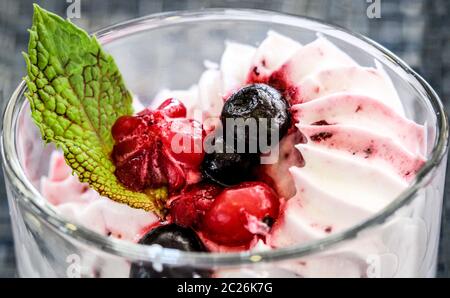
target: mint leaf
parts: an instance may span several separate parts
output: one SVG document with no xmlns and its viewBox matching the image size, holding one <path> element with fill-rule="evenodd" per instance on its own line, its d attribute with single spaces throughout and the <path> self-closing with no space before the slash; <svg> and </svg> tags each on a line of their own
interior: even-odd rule
<svg viewBox="0 0 450 298">
<path fill-rule="evenodd" d="M 65 159 L 81 182 L 86 182 L 102 195 L 120 203 L 124 203 L 132 207 L 158 212 L 162 210 L 167 194 L 166 188 L 150 190 L 146 194 L 128 190 L 118 181 L 114 173 L 115 167 L 110 158 L 114 143 L 111 132 L 111 127 L 120 116 L 132 114 L 132 98 L 112 57 L 103 50 L 95 37 L 91 37 L 84 31 L 67 20 L 34 5 L 33 25 L 29 31 L 30 35 L 28 54 L 24 54 L 28 74 L 25 79 L 28 87 L 26 94 L 30 104 L 34 121 L 39 128 L 43 138 L 47 143 L 52 142 L 64 152 Z"/>
</svg>

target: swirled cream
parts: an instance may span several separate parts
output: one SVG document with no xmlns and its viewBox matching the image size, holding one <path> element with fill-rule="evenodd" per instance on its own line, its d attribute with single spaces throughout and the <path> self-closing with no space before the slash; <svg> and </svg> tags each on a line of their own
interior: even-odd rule
<svg viewBox="0 0 450 298">
<path fill-rule="evenodd" d="M 280 80 L 285 89 L 290 92 L 296 128 L 303 138 L 298 138 L 300 142 L 291 147 L 295 142 L 286 137 L 280 148 L 288 152 L 286 162 L 282 158 L 277 164 L 267 166 L 267 172 L 288 199 L 280 220 L 272 231 L 270 245 L 277 248 L 322 238 L 331 233 L 344 230 L 380 211 L 396 198 L 408 185 L 425 161 L 425 128 L 405 118 L 403 107 L 392 82 L 380 66 L 376 68 L 360 66 L 348 56 L 323 37 L 300 48 L 286 58 L 284 63 L 270 73 L 258 71 L 262 60 L 267 62 L 270 56 L 258 53 L 250 78 L 271 82 Z M 296 166 L 288 150 L 299 150 Z M 281 174 L 288 169 L 290 175 Z M 289 189 L 289 185 L 293 185 L 296 189 Z"/>
</svg>

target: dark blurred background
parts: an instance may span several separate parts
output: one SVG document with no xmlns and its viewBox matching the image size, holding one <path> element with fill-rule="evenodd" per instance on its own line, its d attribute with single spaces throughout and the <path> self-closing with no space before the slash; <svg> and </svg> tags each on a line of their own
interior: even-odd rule
<svg viewBox="0 0 450 298">
<path fill-rule="evenodd" d="M 77 1 L 81 4 L 81 18 L 72 21 L 90 32 L 106 26 L 140 16 L 165 11 L 209 8 L 207 7 L 252 8 L 270 10 L 318 18 L 347 28 L 367 36 L 387 47 L 403 59 L 423 76 L 436 90 L 446 105 L 448 112 L 450 108 L 450 0 L 230 0 L 226 1 L 212 0 L 91 0 L 45 0 L 41 1 L 23 0 L 0 0 L 0 107 L 2 112 L 7 100 L 24 75 L 25 67 L 21 54 L 26 48 L 28 37 L 26 29 L 30 26 L 33 2 L 62 16 L 66 15 L 67 7 Z M 16 273 L 9 215 L 3 181 L 3 173 L 0 173 L 0 277 L 13 277 Z M 441 235 L 438 276 L 449 277 L 450 261 L 450 202 L 446 199 Z M 380 18 L 369 18 L 366 11 L 372 3 L 378 1 L 381 5 Z M 445 194 L 447 199 L 450 191 L 447 186 Z"/>
</svg>

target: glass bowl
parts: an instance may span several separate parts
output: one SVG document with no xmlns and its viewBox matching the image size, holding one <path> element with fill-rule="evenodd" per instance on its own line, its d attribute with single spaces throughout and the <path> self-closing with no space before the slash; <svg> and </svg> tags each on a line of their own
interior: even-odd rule
<svg viewBox="0 0 450 298">
<path fill-rule="evenodd" d="M 3 119 L 2 154 L 7 191 L 12 221 L 19 276 L 24 277 L 128 277 L 131 263 L 145 264 L 156 268 L 181 268 L 186 272 L 194 272 L 198 269 L 210 270 L 214 276 L 231 277 L 428 277 L 435 276 L 447 155 L 448 124 L 441 101 L 431 87 L 399 58 L 378 44 L 364 37 L 313 19 L 255 10 L 212 9 L 208 10 L 162 13 L 136 19 L 101 30 L 96 35 L 107 51 L 114 56 L 130 90 L 147 105 L 161 88 L 184 89 L 196 82 L 204 69 L 204 60 L 218 61 L 224 49 L 224 41 L 229 40 L 254 45 L 263 40 L 268 30 L 274 30 L 303 43 L 311 42 L 320 33 L 364 66 L 382 65 L 391 78 L 398 91 L 408 118 L 425 125 L 427 132 L 427 162 L 407 189 L 379 213 L 345 231 L 336 233 L 317 241 L 269 251 L 249 251 L 238 253 L 190 253 L 158 247 L 144 246 L 108 237 L 92 231 L 59 215 L 40 193 L 39 182 L 41 177 L 47 175 L 48 163 L 53 147 L 43 145 L 39 133 L 30 120 L 30 110 L 24 95 L 26 87 L 22 81 L 9 101 Z"/>
</svg>

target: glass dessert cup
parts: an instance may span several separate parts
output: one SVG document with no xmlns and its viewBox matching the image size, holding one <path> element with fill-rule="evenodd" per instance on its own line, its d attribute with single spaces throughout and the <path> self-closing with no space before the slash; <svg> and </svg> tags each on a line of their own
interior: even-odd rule
<svg viewBox="0 0 450 298">
<path fill-rule="evenodd" d="M 397 57 L 379 45 L 363 37 L 314 20 L 275 13 L 249 10 L 205 10 L 196 12 L 176 12 L 153 15 L 106 28 L 96 34 L 106 50 L 114 56 L 130 90 L 147 106 L 161 88 L 185 89 L 195 82 L 204 69 L 204 60 L 219 61 L 226 39 L 253 45 L 262 40 L 268 30 L 274 30 L 302 43 L 312 41 L 319 32 L 363 66 L 373 66 L 375 61 L 384 67 L 396 87 L 408 118 L 426 126 L 427 134 L 427 162 L 407 189 L 379 213 L 343 232 L 338 232 L 320 240 L 268 251 L 247 251 L 239 253 L 190 253 L 150 246 L 145 246 L 110 238 L 87 229 L 81 225 L 61 217 L 39 192 L 40 177 L 47 175 L 52 145 L 44 146 L 38 130 L 31 121 L 30 110 L 25 97 L 26 86 L 22 82 L 10 100 L 3 119 L 2 152 L 8 197 L 11 213 L 18 269 L 20 277 L 128 277 L 131 263 L 142 263 L 156 269 L 181 269 L 190 272 L 203 269 L 213 272 L 213 276 L 238 277 L 434 277 L 436 268 L 448 143 L 448 123 L 442 104 L 436 94 L 426 82 Z"/>
</svg>

